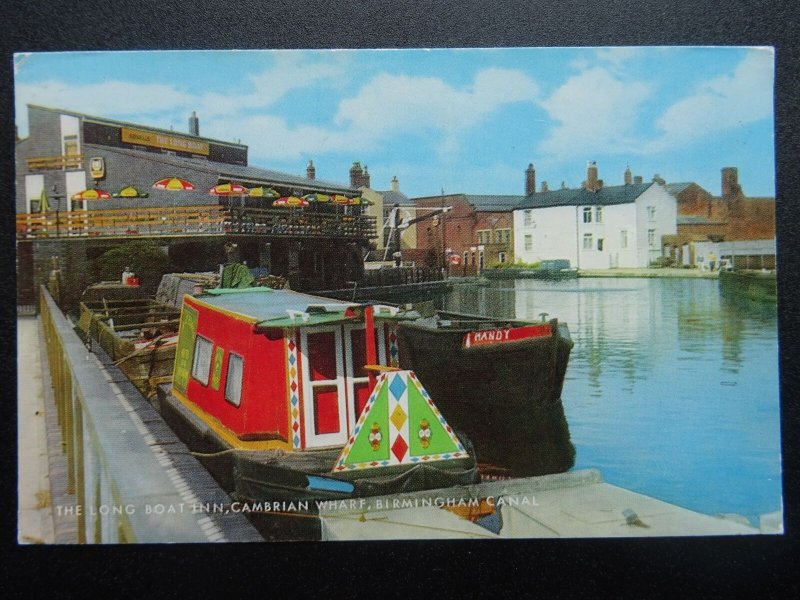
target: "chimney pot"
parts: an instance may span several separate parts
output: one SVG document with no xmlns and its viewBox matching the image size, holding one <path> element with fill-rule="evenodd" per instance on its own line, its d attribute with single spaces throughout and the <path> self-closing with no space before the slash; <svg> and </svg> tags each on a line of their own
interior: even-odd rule
<svg viewBox="0 0 800 600">
<path fill-rule="evenodd" d="M 312 160 L 309 160 L 306 171 L 308 180 L 309 179 L 315 179 L 315 168 Z"/>
<path fill-rule="evenodd" d="M 195 136 L 199 136 L 199 120 L 196 115 L 196 111 L 193 110 L 191 115 L 189 119 L 189 133 Z"/>
<path fill-rule="evenodd" d="M 399 192 L 399 182 L 396 176 L 396 175 L 392 177 L 391 184 L 391 191 L 395 192 Z"/>
<path fill-rule="evenodd" d="M 542 181 L 541 188 L 541 192 L 548 192 L 549 190 L 548 186 L 547 181 Z"/>
<path fill-rule="evenodd" d="M 586 189 L 593 192 L 598 190 L 598 170 L 596 161 L 589 161 L 587 169 L 587 174 Z"/>
<path fill-rule="evenodd" d="M 525 190 L 526 196 L 535 193 L 536 189 L 536 176 L 535 169 L 532 163 L 528 163 L 530 164 L 526 170 L 526 179 Z"/>
</svg>

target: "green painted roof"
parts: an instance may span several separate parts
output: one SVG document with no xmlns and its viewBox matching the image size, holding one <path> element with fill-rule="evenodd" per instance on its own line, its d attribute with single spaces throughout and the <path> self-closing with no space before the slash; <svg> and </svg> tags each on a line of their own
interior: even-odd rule
<svg viewBox="0 0 800 600">
<path fill-rule="evenodd" d="M 345 310 L 349 307 L 358 307 L 362 304 L 343 301 L 286 290 L 278 290 L 262 287 L 236 289 L 208 289 L 198 300 L 217 308 L 238 314 L 255 321 L 263 327 L 307 327 L 361 319 L 357 317 L 345 316 Z M 389 318 L 397 320 L 419 318 L 419 313 L 415 311 L 404 311 L 394 315 L 387 309 L 376 308 L 375 319 L 385 319 Z"/>
</svg>

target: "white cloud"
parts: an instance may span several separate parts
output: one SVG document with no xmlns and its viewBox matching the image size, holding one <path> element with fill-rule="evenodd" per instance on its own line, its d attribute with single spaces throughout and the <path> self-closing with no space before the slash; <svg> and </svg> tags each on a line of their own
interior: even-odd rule
<svg viewBox="0 0 800 600">
<path fill-rule="evenodd" d="M 249 109 L 267 108 L 293 90 L 307 88 L 319 89 L 323 86 L 334 89 L 339 86 L 348 60 L 344 54 L 331 53 L 325 60 L 310 61 L 299 53 L 286 52 L 277 54 L 271 67 L 248 78 L 247 82 L 232 88 L 227 93 L 209 92 L 191 95 L 177 84 L 144 83 L 122 80 L 111 80 L 101 83 L 82 85 L 55 80 L 33 83 L 18 83 L 15 90 L 18 127 L 22 135 L 27 134 L 27 117 L 26 104 L 36 104 L 111 118 L 130 119 L 140 115 L 147 124 L 167 126 L 177 118 L 182 128 L 192 110 L 196 110 L 203 121 L 236 114 Z M 214 76 L 225 77 L 223 72 Z"/>
<path fill-rule="evenodd" d="M 636 145 L 635 131 L 640 107 L 652 95 L 652 85 L 639 81 L 623 81 L 604 68 L 595 67 L 571 77 L 547 99 L 541 105 L 557 124 L 540 145 L 539 152 L 553 155 L 561 159 L 573 158 L 577 155 L 585 159 L 595 153 L 622 153 L 635 151 Z"/>
<path fill-rule="evenodd" d="M 440 136 L 438 147 L 440 154 L 452 156 L 460 146 L 459 135 L 505 105 L 521 102 L 536 102 L 539 92 L 538 85 L 529 77 L 518 71 L 506 69 L 490 68 L 477 73 L 472 84 L 459 89 L 438 78 L 380 74 L 360 89 L 356 96 L 341 101 L 334 123 L 354 133 L 363 145 L 388 141 L 393 134 L 432 135 Z"/>
<path fill-rule="evenodd" d="M 723 75 L 709 80 L 699 85 L 694 93 L 670 106 L 656 122 L 656 126 L 662 135 L 649 146 L 652 151 L 683 144 L 701 137 L 770 117 L 773 113 L 773 82 L 774 57 L 771 49 L 760 49 L 749 52 L 730 75 Z"/>
</svg>

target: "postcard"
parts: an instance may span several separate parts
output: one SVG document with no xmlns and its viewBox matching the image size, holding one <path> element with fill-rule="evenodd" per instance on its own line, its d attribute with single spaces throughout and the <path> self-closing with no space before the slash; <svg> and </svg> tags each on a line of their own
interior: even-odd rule
<svg viewBox="0 0 800 600">
<path fill-rule="evenodd" d="M 783 532 L 776 266 L 773 48 L 723 47 L 472 48 L 337 50 L 33 52 L 14 55 L 18 373 L 18 543 L 95 544 L 431 539 L 608 538 L 775 535 Z"/>
</svg>

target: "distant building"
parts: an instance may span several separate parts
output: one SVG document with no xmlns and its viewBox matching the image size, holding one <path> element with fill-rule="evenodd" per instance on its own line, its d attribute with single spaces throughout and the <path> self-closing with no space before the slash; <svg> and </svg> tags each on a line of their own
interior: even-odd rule
<svg viewBox="0 0 800 600">
<path fill-rule="evenodd" d="M 721 168 L 721 196 L 714 196 L 695 183 L 674 183 L 665 185 L 665 189 L 676 198 L 678 206 L 677 234 L 664 239 L 666 250 L 678 266 L 708 268 L 710 255 L 720 258 L 731 253 L 731 243 L 737 243 L 742 252 L 757 252 L 752 258 L 752 263 L 774 267 L 775 213 L 775 199 L 771 197 L 746 197 L 738 180 L 738 169 L 734 167 Z"/>
<path fill-rule="evenodd" d="M 414 198 L 418 217 L 449 206 L 449 212 L 417 223 L 417 248 L 413 253 L 414 259 L 430 266 L 447 264 L 450 272 L 454 274 L 474 274 L 494 264 L 514 262 L 514 243 L 512 209 L 525 197 L 520 195 L 480 195 L 460 193 L 445 195 Z M 404 253 L 404 257 L 412 255 L 411 251 Z"/>
<path fill-rule="evenodd" d="M 386 247 L 390 242 L 391 225 L 389 221 L 394 207 L 398 207 L 399 211 L 398 219 L 400 223 L 408 221 L 416 216 L 416 209 L 409 197 L 400 191 L 400 183 L 395 175 L 391 181 L 391 188 L 387 190 L 373 190 L 368 187 L 361 187 L 361 196 L 372 202 L 371 206 L 367 207 L 366 213 L 375 216 L 377 220 L 377 229 L 378 236 L 375 245 L 376 250 L 375 254 L 379 259 L 384 256 Z M 394 233 L 395 238 L 392 242 L 394 248 L 399 247 L 400 251 L 416 248 L 416 223 Z M 391 255 L 386 259 L 391 261 Z"/>
<path fill-rule="evenodd" d="M 677 201 L 658 182 L 641 183 L 641 179 L 634 180 L 626 170 L 624 185 L 606 186 L 599 177 L 596 163 L 590 162 L 587 169 L 587 179 L 579 189 L 565 188 L 530 193 L 513 210 L 514 256 L 530 264 L 549 259 L 569 259 L 572 266 L 584 269 L 597 269 L 646 267 L 662 255 L 662 236 L 676 234 Z"/>
</svg>

